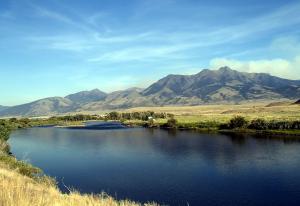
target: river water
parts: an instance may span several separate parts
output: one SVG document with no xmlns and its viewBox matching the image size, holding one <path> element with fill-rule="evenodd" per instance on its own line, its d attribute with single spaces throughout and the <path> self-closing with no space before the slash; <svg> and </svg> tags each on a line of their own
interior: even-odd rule
<svg viewBox="0 0 300 206">
<path fill-rule="evenodd" d="M 294 139 L 287 140 L 283 138 L 265 138 L 248 135 L 205 134 L 191 131 L 172 131 L 157 129 L 135 128 L 120 128 L 108 127 L 104 129 L 95 128 L 83 129 L 73 129 L 49 127 L 45 128 L 34 128 L 18 130 L 13 133 L 9 141 L 12 153 L 19 159 L 25 160 L 42 169 L 48 175 L 56 177 L 61 190 L 67 191 L 65 185 L 85 193 L 96 193 L 105 192 L 118 199 L 128 199 L 141 202 L 155 201 L 161 204 L 174 205 L 193 205 L 197 206 L 228 205 L 300 205 L 300 142 Z"/>
</svg>

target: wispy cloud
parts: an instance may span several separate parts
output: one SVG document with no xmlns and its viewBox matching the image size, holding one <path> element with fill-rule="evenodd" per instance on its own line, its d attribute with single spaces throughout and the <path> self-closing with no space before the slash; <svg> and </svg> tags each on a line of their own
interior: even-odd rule
<svg viewBox="0 0 300 206">
<path fill-rule="evenodd" d="M 88 61 L 93 62 L 99 62 L 106 61 L 115 62 L 130 61 L 137 60 L 144 61 L 148 61 L 154 58 L 164 58 L 162 59 L 171 58 L 178 58 L 174 52 L 175 52 L 180 48 L 176 47 L 172 48 L 173 47 L 151 47 L 153 48 L 147 47 L 139 47 L 135 48 L 130 48 L 116 51 L 108 52 L 103 54 L 98 57 L 88 59 Z"/>
<path fill-rule="evenodd" d="M 93 48 L 94 46 L 91 41 L 87 38 L 83 38 L 82 36 L 78 36 L 70 35 L 69 36 L 65 35 L 59 35 L 55 36 L 36 36 L 24 37 L 25 41 L 29 41 L 35 43 L 30 45 L 30 48 L 37 49 L 49 49 L 66 51 L 73 52 L 81 52 L 86 51 Z"/>
<path fill-rule="evenodd" d="M 58 21 L 69 24 L 76 25 L 76 23 L 70 18 L 68 18 L 68 17 L 57 12 L 52 11 L 48 9 L 43 8 L 39 6 L 35 5 L 32 4 L 32 5 L 35 9 L 38 15 L 44 17 L 50 18 L 55 20 Z"/>
<path fill-rule="evenodd" d="M 297 12 L 300 10 L 300 4 L 291 4 L 278 9 L 272 12 L 243 22 L 237 25 L 227 25 L 215 28 L 207 28 L 205 31 L 200 28 L 195 28 L 195 25 L 190 25 L 191 29 L 183 30 L 179 29 L 169 33 L 170 28 L 162 28 L 158 31 L 152 30 L 148 30 L 141 32 L 131 32 L 129 27 L 125 33 L 109 29 L 109 33 L 100 31 L 94 28 L 99 24 L 103 24 L 107 19 L 108 15 L 103 12 L 94 13 L 87 16 L 68 16 L 67 12 L 63 14 L 37 5 L 32 5 L 39 16 L 49 18 L 71 27 L 72 36 L 68 33 L 61 34 L 58 36 L 42 36 L 29 38 L 34 42 L 38 42 L 38 47 L 42 46 L 50 49 L 76 52 L 89 51 L 84 58 L 90 62 L 104 62 L 142 60 L 148 61 L 152 59 L 163 58 L 179 58 L 189 57 L 184 53 L 189 50 L 196 56 L 194 49 L 208 48 L 211 47 L 209 50 L 217 49 L 225 44 L 235 43 L 247 41 L 257 35 L 274 29 L 278 29 L 300 23 L 300 17 Z M 78 33 L 73 31 L 78 29 L 82 31 Z M 77 13 L 72 10 L 72 14 Z M 172 3 L 171 0 L 168 4 Z"/>
</svg>

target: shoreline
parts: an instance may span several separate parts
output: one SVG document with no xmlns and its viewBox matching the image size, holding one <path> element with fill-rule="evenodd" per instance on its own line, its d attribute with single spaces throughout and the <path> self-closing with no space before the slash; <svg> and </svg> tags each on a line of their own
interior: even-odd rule
<svg viewBox="0 0 300 206">
<path fill-rule="evenodd" d="M 140 122 L 136 124 L 128 123 L 122 123 L 128 127 L 141 127 L 145 128 L 164 129 L 168 130 L 185 131 L 194 131 L 211 133 L 230 134 L 228 133 L 239 134 L 247 134 L 266 135 L 271 135 L 275 136 L 286 135 L 290 137 L 295 137 L 300 138 L 300 130 L 265 130 L 245 129 L 221 129 L 213 127 L 209 128 L 188 127 L 166 127 L 162 125 L 149 126 L 146 122 L 140 123 Z"/>
<path fill-rule="evenodd" d="M 174 127 L 168 127 L 162 124 L 158 124 L 150 126 L 147 121 L 142 121 L 130 122 L 114 120 L 115 121 L 125 126 L 125 128 L 141 128 L 139 127 L 145 128 L 164 129 L 168 130 L 185 131 L 194 131 L 210 133 L 231 134 L 229 133 L 238 134 L 250 134 L 275 136 L 286 135 L 286 136 L 300 138 L 300 130 L 292 130 L 294 129 L 286 130 L 276 130 L 272 129 L 266 130 L 260 130 L 243 128 L 233 129 L 221 129 L 217 127 L 210 127 L 202 128 L 193 126 L 187 127 L 178 126 Z M 94 128 L 89 128 L 88 126 L 87 128 L 85 124 L 78 124 L 78 121 L 77 124 L 61 125 L 46 125 L 46 127 L 62 128 L 71 129 L 96 129 Z M 106 121 L 104 119 L 103 122 L 110 122 L 111 120 Z M 37 126 L 40 127 L 45 127 L 43 126 Z"/>
</svg>

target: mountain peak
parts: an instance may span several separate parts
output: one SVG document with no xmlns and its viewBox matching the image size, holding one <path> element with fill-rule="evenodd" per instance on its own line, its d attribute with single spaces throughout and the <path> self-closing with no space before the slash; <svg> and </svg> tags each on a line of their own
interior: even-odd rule
<svg viewBox="0 0 300 206">
<path fill-rule="evenodd" d="M 104 100 L 106 98 L 107 94 L 103 92 L 98 89 L 92 89 L 94 90 L 87 91 L 83 91 L 73 94 L 66 96 L 65 98 L 69 99 L 74 102 L 81 104 L 83 104 L 89 102 Z"/>
<path fill-rule="evenodd" d="M 224 67 L 220 67 L 218 71 L 223 72 L 229 72 L 236 71 L 227 66 L 222 66 Z"/>
<path fill-rule="evenodd" d="M 97 88 L 90 90 L 90 92 L 103 92 Z"/>
</svg>

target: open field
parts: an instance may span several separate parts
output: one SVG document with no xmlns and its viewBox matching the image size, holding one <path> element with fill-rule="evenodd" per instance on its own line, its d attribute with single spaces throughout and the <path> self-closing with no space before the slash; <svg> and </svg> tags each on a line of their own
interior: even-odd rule
<svg viewBox="0 0 300 206">
<path fill-rule="evenodd" d="M 268 103 L 246 103 L 248 104 L 236 105 L 214 105 L 192 106 L 176 106 L 154 107 L 144 107 L 134 108 L 122 111 L 123 112 L 148 111 L 172 113 L 178 121 L 183 123 L 190 122 L 196 122 L 217 121 L 223 123 L 228 122 L 232 117 L 237 116 L 244 116 L 247 120 L 251 120 L 261 118 L 270 121 L 272 120 L 277 121 L 291 121 L 300 120 L 300 105 L 291 105 L 293 104 L 274 106 L 268 106 L 267 107 Z"/>
</svg>

